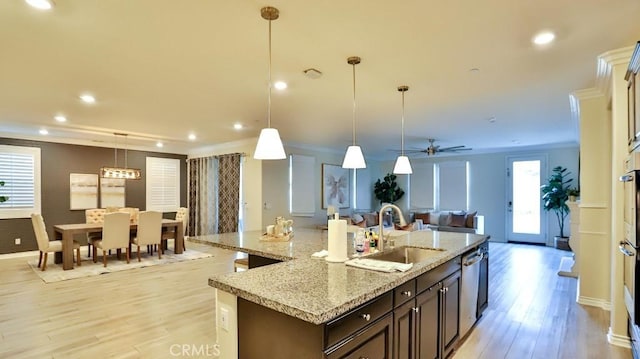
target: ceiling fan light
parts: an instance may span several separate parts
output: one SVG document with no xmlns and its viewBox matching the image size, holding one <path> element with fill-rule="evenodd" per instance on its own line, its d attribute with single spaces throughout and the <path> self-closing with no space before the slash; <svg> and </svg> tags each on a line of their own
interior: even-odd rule
<svg viewBox="0 0 640 359">
<path fill-rule="evenodd" d="M 366 168 L 366 165 L 362 151 L 360 146 L 353 145 L 348 147 L 343 161 L 342 168 L 351 169 L 361 169 Z"/>
<path fill-rule="evenodd" d="M 398 157 L 395 164 L 393 172 L 395 174 L 412 174 L 412 168 L 408 157 L 406 156 L 398 156 Z"/>
<path fill-rule="evenodd" d="M 265 160 L 272 160 L 285 159 L 286 155 L 284 149 L 278 130 L 274 128 L 263 128 L 261 131 L 254 153 L 254 159 Z"/>
</svg>

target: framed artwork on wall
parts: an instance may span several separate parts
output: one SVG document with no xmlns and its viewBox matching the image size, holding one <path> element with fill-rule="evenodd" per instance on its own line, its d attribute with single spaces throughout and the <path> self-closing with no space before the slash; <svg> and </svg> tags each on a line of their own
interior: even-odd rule
<svg viewBox="0 0 640 359">
<path fill-rule="evenodd" d="M 100 178 L 100 208 L 115 207 L 125 207 L 125 179 Z"/>
<path fill-rule="evenodd" d="M 98 174 L 84 174 L 70 173 L 70 210 L 79 210 L 97 208 L 98 204 Z"/>
<path fill-rule="evenodd" d="M 350 176 L 349 169 L 345 169 L 338 165 L 326 164 L 322 164 L 322 208 L 325 209 L 329 206 L 333 206 L 337 208 L 350 208 Z"/>
</svg>

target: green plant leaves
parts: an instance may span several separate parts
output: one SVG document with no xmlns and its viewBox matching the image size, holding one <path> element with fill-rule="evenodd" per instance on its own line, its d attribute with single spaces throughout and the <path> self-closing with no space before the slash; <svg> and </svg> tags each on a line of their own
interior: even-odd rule
<svg viewBox="0 0 640 359">
<path fill-rule="evenodd" d="M 403 197 L 405 193 L 396 183 L 397 176 L 393 174 L 388 173 L 381 182 L 379 178 L 374 185 L 374 193 L 377 199 L 382 203 L 394 203 Z"/>
</svg>

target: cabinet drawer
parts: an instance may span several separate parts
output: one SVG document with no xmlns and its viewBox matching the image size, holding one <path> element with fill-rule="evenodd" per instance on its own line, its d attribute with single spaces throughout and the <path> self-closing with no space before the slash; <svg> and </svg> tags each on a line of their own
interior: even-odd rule
<svg viewBox="0 0 640 359">
<path fill-rule="evenodd" d="M 456 271 L 461 269 L 461 257 L 459 256 L 423 274 L 417 278 L 417 293 L 420 293 L 447 277 Z"/>
<path fill-rule="evenodd" d="M 334 348 L 329 352 L 325 352 L 326 359 L 360 359 L 364 358 L 373 359 L 390 359 L 392 355 L 392 339 L 393 333 L 392 329 L 393 325 L 391 312 L 374 324 L 370 325 L 365 329 L 357 333 L 352 340 Z"/>
<path fill-rule="evenodd" d="M 416 281 L 417 280 L 413 279 L 399 286 L 394 289 L 394 308 L 395 308 L 414 298 L 416 294 Z"/>
<path fill-rule="evenodd" d="M 370 324 L 392 310 L 393 302 L 393 292 L 391 291 L 349 312 L 342 316 L 327 323 L 325 330 L 325 348 L 330 347 L 344 340 L 348 339 L 350 335 Z"/>
</svg>

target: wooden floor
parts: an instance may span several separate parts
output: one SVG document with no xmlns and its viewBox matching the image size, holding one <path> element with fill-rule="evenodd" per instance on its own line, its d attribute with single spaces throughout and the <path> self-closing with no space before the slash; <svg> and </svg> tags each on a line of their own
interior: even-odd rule
<svg viewBox="0 0 640 359">
<path fill-rule="evenodd" d="M 215 253 L 212 258 L 132 270 L 50 284 L 43 283 L 26 264 L 27 258 L 0 259 L 0 358 L 175 358 L 177 346 L 210 347 L 215 343 L 214 290 L 206 284 L 210 274 L 232 271 L 236 253 L 188 242 L 188 247 Z M 596 308 L 583 307 L 575 303 L 575 279 L 556 276 L 556 272 L 561 257 L 567 253 L 544 247 L 492 243 L 490 269 L 490 306 L 476 327 L 455 355 L 455 359 L 476 358 L 571 358 L 631 358 L 630 351 L 607 345 L 608 312 Z M 212 357 L 211 352 L 200 357 Z"/>
<path fill-rule="evenodd" d="M 609 345 L 606 338 L 609 325 L 609 312 L 594 307 L 582 306 L 576 303 L 576 278 L 561 277 L 556 274 L 562 257 L 570 253 L 547 247 L 517 244 L 490 243 L 490 278 L 489 307 L 463 344 L 454 355 L 454 359 L 479 358 L 493 359 L 504 358 L 522 359 L 529 358 L 542 358 L 546 359 L 563 358 L 571 359 L 586 358 L 600 359 L 609 358 L 632 358 L 631 352 L 627 349 Z"/>
</svg>

